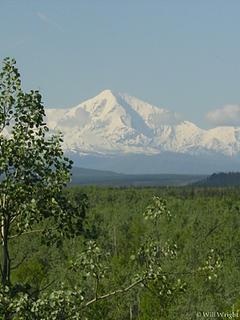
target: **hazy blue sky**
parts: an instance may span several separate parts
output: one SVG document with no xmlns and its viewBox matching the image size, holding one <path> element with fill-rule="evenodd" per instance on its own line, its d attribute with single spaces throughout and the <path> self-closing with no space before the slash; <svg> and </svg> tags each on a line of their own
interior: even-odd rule
<svg viewBox="0 0 240 320">
<path fill-rule="evenodd" d="M 223 109 L 233 118 L 240 117 L 239 105 L 240 101 L 240 0 L 234 0 L 174 0 L 40 0 L 0 0 L 0 56 L 1 60 L 6 56 L 16 57 L 26 89 L 37 88 L 41 90 L 46 106 L 59 107 L 73 106 L 107 88 L 117 91 L 129 93 L 149 102 L 180 113 L 186 118 L 202 126 L 207 126 L 205 116 L 207 112 L 228 105 L 234 105 Z M 217 116 L 222 114 L 220 109 Z"/>
</svg>

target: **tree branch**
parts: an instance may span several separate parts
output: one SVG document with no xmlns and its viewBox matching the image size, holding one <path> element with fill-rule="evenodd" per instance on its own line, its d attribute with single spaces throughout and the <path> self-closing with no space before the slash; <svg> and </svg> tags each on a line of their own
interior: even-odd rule
<svg viewBox="0 0 240 320">
<path fill-rule="evenodd" d="M 12 239 L 17 237 L 20 236 L 33 233 L 42 232 L 45 230 L 43 229 L 35 229 L 37 230 L 32 230 L 18 234 L 16 234 L 12 236 L 9 237 L 9 239 Z"/>
<path fill-rule="evenodd" d="M 11 266 L 11 270 L 17 269 L 23 262 L 27 259 L 28 255 L 26 255 L 19 261 L 21 262 L 19 262 L 15 265 L 12 267 Z"/>
<path fill-rule="evenodd" d="M 19 236 L 25 235 L 28 234 L 42 232 L 46 230 L 50 230 L 53 231 L 58 229 L 56 228 L 53 228 L 49 229 L 36 229 L 32 230 L 17 234 L 14 235 L 9 237 L 10 240 Z"/>
<path fill-rule="evenodd" d="M 123 289 L 118 289 L 114 291 L 108 293 L 101 296 L 98 296 L 87 302 L 84 306 L 84 308 L 87 307 L 92 304 L 98 301 L 107 299 L 108 298 L 119 294 L 123 294 L 126 293 L 141 283 L 146 279 L 144 278 L 140 278 L 142 279 L 137 280 L 127 287 Z"/>
<path fill-rule="evenodd" d="M 38 292 L 41 292 L 45 290 L 51 286 L 54 282 L 56 282 L 55 278 L 54 280 L 53 280 L 42 288 L 38 290 L 40 291 Z"/>
</svg>

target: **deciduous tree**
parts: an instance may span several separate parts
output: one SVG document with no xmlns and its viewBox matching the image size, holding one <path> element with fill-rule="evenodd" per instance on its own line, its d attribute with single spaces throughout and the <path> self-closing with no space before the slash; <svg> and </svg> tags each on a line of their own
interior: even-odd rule
<svg viewBox="0 0 240 320">
<path fill-rule="evenodd" d="M 8 249 L 10 240 L 28 233 L 40 232 L 47 243 L 54 241 L 60 242 L 62 236 L 72 237 L 82 231 L 82 222 L 85 212 L 85 200 L 79 208 L 74 208 L 63 195 L 63 189 L 70 180 L 70 172 L 72 165 L 72 161 L 65 157 L 61 146 L 62 138 L 60 134 L 50 134 L 45 121 L 45 114 L 41 94 L 37 91 L 23 92 L 20 77 L 15 60 L 6 57 L 3 63 L 3 67 L 0 76 L 0 191 L 0 234 L 2 247 L 1 264 L 2 285 L 11 284 L 11 254 Z"/>
</svg>

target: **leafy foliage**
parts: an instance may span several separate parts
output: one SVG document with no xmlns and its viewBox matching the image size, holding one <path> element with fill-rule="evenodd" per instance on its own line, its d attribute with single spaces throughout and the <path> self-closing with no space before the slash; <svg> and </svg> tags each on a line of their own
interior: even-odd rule
<svg viewBox="0 0 240 320">
<path fill-rule="evenodd" d="M 61 147 L 62 139 L 61 135 L 50 135 L 49 130 L 44 121 L 45 115 L 40 93 L 34 90 L 29 93 L 22 92 L 20 76 L 13 60 L 6 58 L 3 63 L 3 68 L 0 74 L 0 171 L 1 178 L 0 187 L 0 205 L 1 237 L 3 250 L 2 259 L 2 284 L 10 283 L 11 267 L 11 259 L 8 244 L 12 239 L 31 232 L 41 232 L 44 240 L 49 244 L 56 241 L 60 243 L 62 236 L 70 237 L 81 233 L 84 214 L 84 203 L 81 204 L 81 211 L 73 206 L 63 193 L 63 189 L 69 181 L 72 161 L 65 157 Z"/>
<path fill-rule="evenodd" d="M 126 297 L 130 302 L 134 297 L 141 297 L 141 306 L 150 292 L 154 300 L 158 297 L 161 306 L 165 308 L 185 292 L 187 285 L 184 279 L 182 278 L 184 274 L 171 272 L 168 263 L 177 263 L 178 259 L 178 249 L 175 243 L 171 244 L 170 240 L 166 242 L 159 238 L 158 229 L 165 217 L 169 222 L 170 211 L 167 207 L 166 202 L 155 196 L 152 204 L 146 207 L 142 220 L 142 224 L 146 219 L 150 211 L 150 219 L 146 236 L 141 239 L 139 249 L 134 253 L 130 251 L 126 256 L 131 273 L 127 272 L 118 279 L 115 278 L 115 273 L 120 266 L 114 264 L 114 260 L 119 258 L 115 257 L 115 252 L 108 252 L 100 248 L 95 241 L 90 240 L 84 241 L 81 246 L 81 252 L 73 260 L 69 262 L 69 267 L 74 276 L 77 280 L 72 288 L 67 285 L 60 285 L 59 289 L 55 289 L 48 292 L 38 294 L 34 296 L 32 292 L 20 290 L 19 292 L 7 291 L 7 288 L 3 289 L 0 304 L 11 319 L 50 319 L 94 319 L 103 316 L 110 306 L 105 304 L 108 300 L 121 295 Z M 217 269 L 221 266 L 219 256 L 213 251 L 211 251 L 202 267 L 192 270 L 191 274 L 197 276 L 203 276 L 205 280 L 210 280 L 212 275 L 217 276 Z M 163 311 L 158 311 L 158 316 L 164 315 Z M 159 212 L 159 206 L 161 214 L 153 214 L 153 212 Z"/>
</svg>

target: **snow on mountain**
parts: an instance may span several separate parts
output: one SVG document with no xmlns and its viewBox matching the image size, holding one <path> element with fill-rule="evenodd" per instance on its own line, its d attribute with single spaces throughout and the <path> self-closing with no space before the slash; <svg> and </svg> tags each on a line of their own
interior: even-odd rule
<svg viewBox="0 0 240 320">
<path fill-rule="evenodd" d="M 150 155 L 158 154 L 166 151 L 171 152 L 195 155 L 200 154 L 207 154 L 212 152 L 230 156 L 240 153 L 240 128 L 236 127 L 219 127 L 208 130 L 201 129 L 194 124 L 188 121 L 183 121 L 179 115 L 170 111 L 150 104 L 125 94 L 118 93 L 114 93 L 110 90 L 105 90 L 95 97 L 84 102 L 72 108 L 66 109 L 46 109 L 47 122 L 51 130 L 55 130 L 59 129 L 64 135 L 64 147 L 66 151 L 82 154 L 126 154 L 130 153 Z"/>
</svg>

